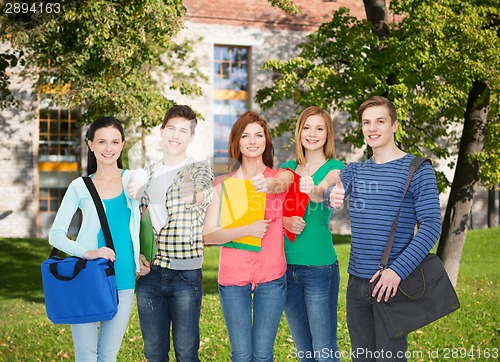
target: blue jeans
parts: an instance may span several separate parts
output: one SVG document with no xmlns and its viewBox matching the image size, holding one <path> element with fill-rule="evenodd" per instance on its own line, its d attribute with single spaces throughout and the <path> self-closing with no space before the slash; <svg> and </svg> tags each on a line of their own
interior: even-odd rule
<svg viewBox="0 0 500 362">
<path fill-rule="evenodd" d="M 220 300 L 231 347 L 231 362 L 272 362 L 274 358 L 274 344 L 286 297 L 286 274 L 278 279 L 268 282 L 259 284 L 252 292 L 251 284 L 243 286 L 219 286 Z"/>
<path fill-rule="evenodd" d="M 296 355 L 301 362 L 324 361 L 340 361 L 337 340 L 337 314 L 339 287 L 340 279 L 338 261 L 333 264 L 324 266 L 287 265 L 287 297 L 284 311 L 297 350 Z"/>
<path fill-rule="evenodd" d="M 144 340 L 144 353 L 149 362 L 159 362 L 169 361 L 170 341 L 170 326 L 172 326 L 172 335 L 176 361 L 181 362 L 198 362 L 199 336 L 199 325 L 202 295 L 202 269 L 188 270 L 173 270 L 153 265 L 149 274 L 137 280 L 136 290 L 137 302 L 140 325 Z"/>
<path fill-rule="evenodd" d="M 372 298 L 370 292 L 369 279 L 364 279 L 349 275 L 346 297 L 346 305 L 347 323 L 349 331 L 352 349 L 354 355 L 352 361 L 407 361 L 404 355 L 407 350 L 407 335 L 399 339 L 393 339 L 388 335 L 383 321 L 378 314 L 374 312 L 373 304 L 377 303 L 376 299 Z M 360 350 L 360 354 L 355 352 Z"/>
<path fill-rule="evenodd" d="M 121 345 L 124 333 L 125 333 L 131 313 L 134 299 L 134 289 L 118 290 L 119 301 L 117 313 L 112 320 L 100 322 L 100 329 L 98 322 L 93 323 L 71 324 L 72 335 L 75 349 L 75 361 L 80 362 L 115 362 Z"/>
</svg>

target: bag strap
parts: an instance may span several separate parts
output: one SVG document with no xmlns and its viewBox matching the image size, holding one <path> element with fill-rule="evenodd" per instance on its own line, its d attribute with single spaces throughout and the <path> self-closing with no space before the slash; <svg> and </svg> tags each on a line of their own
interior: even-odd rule
<svg viewBox="0 0 500 362">
<path fill-rule="evenodd" d="M 86 176 L 84 177 L 82 176 L 83 180 L 85 183 L 91 195 L 97 210 L 102 229 L 107 247 L 115 251 L 113 242 L 109 227 L 106 216 L 105 211 L 103 207 L 102 202 L 94 185 L 90 177 Z"/>
<path fill-rule="evenodd" d="M 416 171 L 420 166 L 423 162 L 427 161 L 431 162 L 429 159 L 421 157 L 414 157 L 409 166 L 409 170 L 400 205 L 398 211 L 394 220 L 392 224 L 391 230 L 388 238 L 386 244 L 379 266 L 381 273 L 387 266 L 388 262 L 393 243 L 400 214 L 403 203 L 405 197 L 413 176 Z"/>
<path fill-rule="evenodd" d="M 90 177 L 86 176 L 87 177 L 81 176 L 84 182 L 90 193 L 96 208 L 101 225 L 105 240 L 106 246 L 115 251 L 114 246 L 109 227 L 103 206 L 102 202 L 94 185 Z M 59 250 L 54 247 L 51 252 L 49 258 L 56 256 Z"/>
</svg>

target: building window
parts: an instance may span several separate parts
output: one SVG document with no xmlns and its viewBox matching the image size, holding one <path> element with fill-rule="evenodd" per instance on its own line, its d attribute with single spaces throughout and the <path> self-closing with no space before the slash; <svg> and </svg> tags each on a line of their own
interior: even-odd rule
<svg viewBox="0 0 500 362">
<path fill-rule="evenodd" d="M 81 147 L 81 129 L 76 123 L 79 114 L 66 108 L 54 106 L 49 97 L 41 94 L 38 112 L 39 130 L 38 175 L 38 200 L 37 237 L 47 237 L 60 204 L 70 182 L 80 175 Z M 73 218 L 67 235 L 76 235 L 82 218 L 78 212 Z"/>
<path fill-rule="evenodd" d="M 66 108 L 55 107 L 39 108 L 39 162 L 80 162 L 80 127 L 76 126 L 77 114 L 75 111 L 71 112 Z M 41 107 L 45 104 L 41 102 Z"/>
<path fill-rule="evenodd" d="M 250 71 L 249 67 L 250 49 L 246 47 L 216 45 L 214 48 L 214 165 L 217 170 L 217 164 L 225 164 L 227 160 L 228 152 L 227 148 L 229 132 L 239 115 L 249 109 L 250 99 L 250 93 L 249 89 L 250 81 Z"/>
</svg>

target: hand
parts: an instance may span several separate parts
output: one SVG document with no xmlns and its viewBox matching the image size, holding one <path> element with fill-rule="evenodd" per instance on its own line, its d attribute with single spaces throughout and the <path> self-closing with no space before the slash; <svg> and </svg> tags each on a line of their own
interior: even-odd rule
<svg viewBox="0 0 500 362">
<path fill-rule="evenodd" d="M 194 185 L 190 179 L 191 175 L 190 171 L 186 171 L 184 174 L 179 187 L 179 191 L 180 197 L 183 202 L 188 204 L 192 204 L 196 203 L 196 191 Z"/>
<path fill-rule="evenodd" d="M 291 217 L 283 217 L 283 226 L 289 231 L 297 235 L 301 234 L 306 225 L 304 219 L 298 216 L 293 216 Z"/>
<path fill-rule="evenodd" d="M 140 254 L 139 259 L 140 266 L 140 270 L 137 274 L 138 277 L 147 275 L 150 271 L 150 264 L 147 260 L 145 256 L 142 254 Z"/>
<path fill-rule="evenodd" d="M 257 238 L 262 239 L 267 231 L 271 225 L 271 220 L 258 220 L 248 226 L 249 230 L 249 235 Z"/>
<path fill-rule="evenodd" d="M 383 298 L 386 303 L 389 299 L 389 297 L 393 297 L 396 295 L 401 279 L 394 271 L 387 267 L 382 273 L 378 271 L 374 274 L 370 280 L 370 283 L 374 282 L 380 275 L 380 277 L 375 286 L 372 293 L 372 297 L 377 297 L 377 302 L 380 302 Z"/>
<path fill-rule="evenodd" d="M 116 260 L 116 256 L 114 251 L 111 249 L 107 247 L 101 247 L 101 248 L 93 250 L 89 250 L 84 253 L 83 255 L 84 259 L 91 260 L 93 260 L 99 258 L 104 258 L 109 260 L 113 262 Z"/>
<path fill-rule="evenodd" d="M 267 186 L 267 182 L 263 174 L 259 174 L 259 175 L 253 177 L 251 180 L 254 187 L 257 192 L 261 192 L 266 193 L 268 190 Z"/>
<path fill-rule="evenodd" d="M 135 181 L 135 177 L 136 171 L 132 169 L 131 174 L 127 188 L 129 194 L 131 198 L 136 199 L 138 198 L 138 194 L 140 189 L 140 185 L 136 182 Z"/>
<path fill-rule="evenodd" d="M 261 166 L 261 162 L 257 160 L 256 168 L 257 166 L 256 175 L 251 180 L 252 183 L 256 191 L 259 192 L 267 193 L 268 191 L 268 187 L 267 180 L 264 176 L 262 172 L 260 172 Z"/>
<path fill-rule="evenodd" d="M 314 182 L 311 176 L 310 175 L 310 167 L 308 163 L 307 163 L 305 167 L 306 174 L 305 175 L 300 177 L 299 185 L 299 189 L 301 192 L 309 195 L 313 193 L 314 189 Z"/>
<path fill-rule="evenodd" d="M 331 208 L 341 208 L 343 204 L 345 196 L 345 190 L 339 176 L 335 176 L 335 185 L 332 190 L 330 194 L 329 200 Z"/>
</svg>

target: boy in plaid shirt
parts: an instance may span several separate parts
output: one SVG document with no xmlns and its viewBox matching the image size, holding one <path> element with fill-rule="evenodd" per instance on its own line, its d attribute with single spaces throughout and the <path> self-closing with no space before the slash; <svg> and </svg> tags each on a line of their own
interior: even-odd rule
<svg viewBox="0 0 500 362">
<path fill-rule="evenodd" d="M 212 199 L 213 172 L 205 162 L 199 162 L 186 156 L 187 147 L 193 139 L 197 122 L 195 114 L 187 105 L 176 105 L 167 111 L 160 129 L 163 146 L 163 159 L 147 167 L 148 183 L 142 188 L 141 209 L 148 208 L 156 238 L 158 251 L 151 261 L 151 272 L 138 280 L 136 288 L 137 302 L 141 328 L 144 340 L 144 353 L 149 362 L 167 361 L 170 348 L 170 326 L 172 326 L 172 334 L 176 361 L 199 361 L 198 353 L 199 343 L 199 324 L 202 296 L 202 276 L 203 248 L 202 229 L 206 210 Z M 135 186 L 129 184 L 129 189 Z"/>
</svg>

